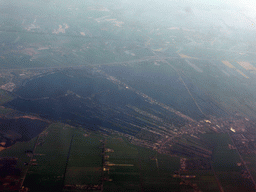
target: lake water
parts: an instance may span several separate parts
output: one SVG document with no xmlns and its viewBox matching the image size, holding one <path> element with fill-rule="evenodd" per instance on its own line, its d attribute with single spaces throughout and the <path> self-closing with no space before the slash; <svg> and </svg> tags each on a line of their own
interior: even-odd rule
<svg viewBox="0 0 256 192">
<path fill-rule="evenodd" d="M 49 123 L 39 120 L 34 120 L 27 118 L 20 118 L 16 119 L 0 119 L 0 135 L 1 141 L 5 140 L 6 142 L 5 147 L 7 147 L 11 145 L 17 141 L 28 141 L 35 137 L 43 131 L 49 124 Z"/>
<path fill-rule="evenodd" d="M 81 70 L 67 70 L 43 76 L 29 81 L 23 86 L 14 91 L 19 97 L 5 105 L 11 107 L 20 111 L 39 114 L 43 117 L 84 126 L 90 129 L 97 130 L 101 128 L 106 128 L 132 134 L 137 134 L 140 128 L 157 125 L 162 126 L 167 126 L 166 123 L 178 126 L 184 125 L 185 120 L 173 113 L 169 112 L 157 105 L 153 105 L 147 102 L 143 97 L 128 89 L 109 80 L 94 68 L 89 68 Z M 156 100 L 165 104 L 197 120 L 203 119 L 204 117 L 197 107 L 184 85 L 179 79 L 178 75 L 169 67 L 165 65 L 143 64 L 136 65 L 120 66 L 107 66 L 98 68 L 115 77 L 123 82 L 139 91 L 144 93 Z M 205 113 L 213 115 L 221 115 L 223 112 L 197 87 L 184 77 L 183 78 L 191 93 Z"/>
</svg>

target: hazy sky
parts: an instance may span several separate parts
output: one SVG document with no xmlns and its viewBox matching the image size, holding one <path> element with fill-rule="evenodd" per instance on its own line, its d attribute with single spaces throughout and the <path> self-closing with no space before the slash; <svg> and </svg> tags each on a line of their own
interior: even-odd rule
<svg viewBox="0 0 256 192">
<path fill-rule="evenodd" d="M 155 20 L 160 23 L 165 23 L 171 27 L 178 25 L 191 28 L 195 27 L 210 28 L 212 26 L 225 28 L 229 27 L 252 30 L 256 30 L 256 0 L 95 0 L 90 1 L 104 5 L 109 5 L 111 2 L 119 8 L 123 9 L 128 19 L 137 19 L 141 21 L 148 21 Z M 32 2 L 39 6 L 45 6 L 48 8 L 55 4 L 57 6 L 70 1 L 66 0 L 61 1 L 59 0 L 21 0 L 20 3 L 25 5 L 29 2 Z M 74 0 L 69 4 L 77 6 L 80 10 L 81 9 L 88 4 L 89 0 Z M 0 4 L 5 2 L 10 5 L 14 5 L 19 9 L 17 5 L 12 3 L 16 1 L 4 0 L 0 0 Z M 63 6 L 63 8 L 67 8 L 67 6 Z M 19 12 L 16 10 L 15 14 Z M 52 11 L 55 11 L 53 7 Z"/>
<path fill-rule="evenodd" d="M 197 24 L 202 27 L 213 26 L 220 26 L 225 28 L 225 25 L 236 28 L 244 29 L 249 30 L 256 30 L 256 0 L 162 0 L 158 1 L 150 0 L 145 0 L 143 1 L 138 1 L 142 4 L 148 2 L 148 4 L 156 4 L 156 8 L 160 14 L 162 9 L 166 14 L 166 9 L 173 10 L 173 7 L 179 7 L 175 11 L 179 14 L 177 18 L 184 18 L 183 21 L 178 21 L 179 24 L 183 22 L 189 26 L 191 24 Z M 190 10 L 186 13 L 186 10 Z M 126 1 L 129 2 L 129 0 Z"/>
<path fill-rule="evenodd" d="M 218 6 L 221 8 L 223 8 L 227 6 L 231 8 L 234 8 L 241 11 L 245 11 L 245 12 L 248 16 L 255 17 L 256 17 L 256 1 L 254 0 L 180 0 L 169 0 L 171 1 L 182 2 L 190 4 L 199 4 L 197 3 L 208 5 L 213 5 Z"/>
</svg>

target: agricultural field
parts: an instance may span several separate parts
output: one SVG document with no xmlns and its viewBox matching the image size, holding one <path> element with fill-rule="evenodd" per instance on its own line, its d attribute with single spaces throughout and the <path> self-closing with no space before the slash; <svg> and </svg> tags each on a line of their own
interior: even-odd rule
<svg viewBox="0 0 256 192">
<path fill-rule="evenodd" d="M 102 151 L 101 147 L 102 145 L 100 141 L 102 138 L 101 136 L 94 134 L 88 135 L 82 130 L 76 130 L 74 136 L 73 142 L 72 143 L 71 150 L 69 158 L 68 163 L 65 180 L 65 185 L 77 185 L 96 184 L 101 184 L 102 162 L 102 157 L 101 153 Z"/>
<path fill-rule="evenodd" d="M 47 129 L 42 133 L 40 134 L 35 151 L 34 152 L 34 157 L 36 165 L 30 167 L 23 186 L 28 186 L 31 190 L 46 191 L 46 190 L 51 191 L 57 190 L 62 187 L 63 182 L 63 178 L 65 171 L 66 162 L 70 144 L 74 130 L 70 127 L 65 126 L 62 124 L 53 124 Z"/>
<path fill-rule="evenodd" d="M 160 189 L 162 191 L 183 191 L 190 190 L 190 185 L 179 184 L 182 180 L 178 177 L 174 177 L 175 173 L 180 170 L 180 157 L 160 154 L 155 151 L 131 144 L 126 137 L 120 136 L 105 136 L 97 133 L 87 132 L 82 128 L 76 128 L 60 123 L 56 123 L 51 125 L 47 128 L 37 137 L 28 142 L 17 143 L 11 147 L 0 152 L 1 157 L 9 156 L 18 158 L 18 168 L 22 170 L 22 175 L 26 177 L 23 185 L 34 191 L 55 191 L 65 186 L 85 186 L 92 185 L 101 186 L 103 181 L 103 185 L 104 191 L 157 191 Z M 185 135 L 180 139 L 178 143 L 210 150 L 213 148 L 212 169 L 202 170 L 189 170 L 187 174 L 197 176 L 188 181 L 203 191 L 218 191 L 217 178 L 225 191 L 240 190 L 247 189 L 242 183 L 233 181 L 245 180 L 241 175 L 242 170 L 244 170 L 244 166 L 238 166 L 237 163 L 242 163 L 236 150 L 229 149 L 228 145 L 233 143 L 227 134 L 216 134 L 209 131 L 205 134 L 196 135 L 200 140 Z M 112 149 L 104 154 L 109 157 L 103 161 L 102 152 L 103 142 L 105 149 Z M 31 166 L 26 165 L 32 158 L 24 152 L 34 150 Z M 103 164 L 108 164 L 108 169 L 103 172 Z M 205 143 L 209 144 L 206 147 Z"/>
<path fill-rule="evenodd" d="M 219 188 L 216 179 L 212 170 L 192 170 L 194 171 L 190 171 L 189 174 L 194 175 L 196 175 L 196 178 L 192 179 L 191 181 L 196 184 L 199 188 L 200 190 L 210 192 L 214 192 L 219 191 Z"/>
<path fill-rule="evenodd" d="M 251 174 L 255 181 L 256 179 L 256 155 L 254 154 L 246 154 L 248 155 L 243 154 L 242 157 L 243 155 L 244 160 L 247 164 L 247 165 L 251 172 Z"/>
<path fill-rule="evenodd" d="M 202 137 L 200 138 L 204 139 L 213 145 L 213 152 L 212 167 L 215 172 L 218 179 L 220 183 L 224 190 L 225 191 L 229 192 L 238 191 L 236 192 L 243 191 L 250 191 L 252 186 L 249 181 L 242 177 L 242 171 L 246 169 L 243 165 L 239 165 L 240 162 L 241 164 L 241 160 L 238 153 L 236 149 L 229 149 L 229 144 L 232 145 L 232 142 L 228 134 L 205 134 L 200 136 Z"/>
<path fill-rule="evenodd" d="M 126 139 L 122 137 L 114 137 L 106 139 L 106 148 L 114 149 L 114 152 L 110 152 L 107 154 L 109 157 L 109 164 L 118 164 L 115 166 L 110 166 L 108 177 L 113 181 L 104 182 L 104 191 L 159 191 L 180 191 L 179 180 L 181 179 L 173 178 L 174 171 L 179 170 L 179 158 L 165 155 L 158 154 L 157 152 L 147 149 L 132 145 Z"/>
<path fill-rule="evenodd" d="M 0 157 L 18 157 L 18 167 L 21 171 L 22 178 L 25 176 L 24 185 L 32 191 L 57 191 L 63 187 L 68 186 L 84 186 L 93 185 L 101 186 L 103 175 L 102 169 L 103 163 L 102 154 L 103 140 L 105 143 L 105 148 L 111 149 L 115 152 L 105 152 L 109 157 L 108 162 L 115 165 L 110 167 L 109 171 L 104 173 L 104 184 L 103 182 L 104 191 L 141 191 L 142 188 L 145 191 L 157 191 L 161 188 L 161 191 L 169 191 L 171 187 L 175 191 L 180 191 L 180 178 L 173 178 L 173 173 L 179 169 L 179 157 L 175 157 L 159 154 L 155 151 L 130 144 L 125 137 L 117 136 L 101 136 L 95 133 L 87 133 L 83 128 L 76 128 L 60 123 L 54 123 L 47 128 L 37 137 L 28 142 L 17 143 L 11 147 L 0 152 Z"/>
</svg>

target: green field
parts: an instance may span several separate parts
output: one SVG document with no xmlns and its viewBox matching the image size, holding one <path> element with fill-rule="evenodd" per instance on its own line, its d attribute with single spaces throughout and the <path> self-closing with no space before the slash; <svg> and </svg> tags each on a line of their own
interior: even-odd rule
<svg viewBox="0 0 256 192">
<path fill-rule="evenodd" d="M 33 191 L 58 191 L 63 185 L 86 185 L 91 184 L 96 185 L 101 183 L 102 169 L 102 141 L 104 138 L 98 134 L 87 134 L 82 128 L 74 128 L 63 124 L 57 123 L 49 126 L 40 136 L 38 140 L 33 159 L 37 165 L 31 166 L 28 171 L 24 184 Z M 110 163 L 119 164 L 131 164 L 135 166 L 116 166 L 110 167 L 109 174 L 105 173 L 105 177 L 113 180 L 104 182 L 104 191 L 141 191 L 142 188 L 145 191 L 157 191 L 161 188 L 161 191 L 169 191 L 171 187 L 175 191 L 179 191 L 179 183 L 180 179 L 176 179 L 172 177 L 173 173 L 179 169 L 179 158 L 158 154 L 155 151 L 130 144 L 125 138 L 121 137 L 109 136 L 105 138 L 106 142 L 106 148 L 114 149 L 114 153 L 108 153 Z M 29 142 L 17 143 L 10 148 L 0 152 L 0 157 L 9 156 L 19 157 L 19 168 L 23 170 L 23 176 L 27 168 L 23 162 L 29 162 L 30 158 L 25 153 L 26 150 L 32 150 L 37 138 L 35 138 Z M 65 169 L 69 148 L 71 149 L 65 175 Z M 158 168 L 156 162 L 155 157 L 157 157 L 158 163 Z M 73 135 L 73 141 L 70 147 L 72 137 Z"/>
<path fill-rule="evenodd" d="M 249 181 L 243 178 L 241 174 L 241 170 L 245 170 L 245 166 L 239 166 L 236 164 L 241 162 L 241 160 L 238 154 L 237 150 L 231 149 L 228 148 L 228 144 L 232 144 L 232 142 L 228 134 L 205 134 L 200 136 L 202 137 L 200 138 L 204 139 L 212 144 L 214 149 L 213 152 L 213 156 L 212 165 L 221 184 L 224 190 L 225 191 L 229 192 L 249 191 L 251 190 L 250 185 L 247 185 Z"/>
<path fill-rule="evenodd" d="M 25 180 L 24 185 L 29 187 L 33 191 L 56 191 L 61 187 L 65 170 L 66 161 L 73 133 L 74 135 L 64 183 L 66 185 L 71 185 L 100 184 L 101 180 L 102 160 L 101 151 L 102 141 L 103 137 L 96 134 L 86 135 L 84 130 L 70 127 L 63 124 L 53 124 L 41 134 L 35 152 L 34 159 L 36 159 L 37 166 L 31 166 Z M 158 154 L 154 151 L 130 144 L 125 138 L 117 137 L 107 137 L 106 142 L 106 147 L 114 150 L 114 153 L 109 153 L 109 162 L 117 164 L 132 164 L 132 167 L 111 167 L 108 177 L 114 181 L 104 182 L 104 191 L 141 191 L 142 187 L 145 191 L 154 190 L 158 190 L 160 185 L 163 191 L 169 191 L 169 187 L 179 189 L 179 179 L 172 179 L 173 172 L 179 169 L 179 158 Z M 0 153 L 1 156 L 14 156 L 19 158 L 19 166 L 25 173 L 26 167 L 22 164 L 30 159 L 25 153 L 26 150 L 31 150 L 35 144 L 36 138 L 28 142 L 18 143 Z M 152 159 L 157 156 L 159 168 L 156 165 L 156 161 Z"/>
<path fill-rule="evenodd" d="M 106 142 L 106 147 L 114 150 L 114 153 L 108 153 L 109 157 L 109 162 L 116 164 L 129 164 L 134 166 L 130 167 L 120 166 L 116 166 L 110 167 L 109 178 L 114 181 L 104 183 L 104 190 L 109 191 L 175 191 L 180 191 L 179 181 L 181 180 L 173 178 L 174 171 L 177 171 L 179 168 L 179 158 L 165 155 L 158 154 L 157 152 L 130 144 L 125 138 L 119 137 L 114 137 L 112 138 L 108 138 Z M 157 164 L 155 158 L 158 162 L 158 167 Z"/>
<path fill-rule="evenodd" d="M 36 159 L 37 166 L 31 166 L 27 176 L 24 183 L 24 186 L 28 186 L 31 190 L 44 191 L 52 191 L 57 190 L 61 187 L 66 163 L 67 156 L 71 139 L 75 130 L 62 124 L 53 124 L 46 130 L 41 135 L 39 142 L 41 141 L 42 144 L 36 147 L 34 159 Z"/>
<path fill-rule="evenodd" d="M 74 139 L 71 147 L 71 151 L 68 164 L 65 181 L 65 184 L 69 185 L 74 184 L 84 185 L 87 184 L 100 184 L 102 165 L 102 159 L 101 152 L 102 152 L 100 139 L 103 139 L 98 135 L 93 134 L 89 136 L 85 135 L 84 131 L 77 130 L 74 136 Z"/>
<path fill-rule="evenodd" d="M 256 179 L 256 154 L 254 154 L 244 155 L 246 154 L 242 155 L 245 162 L 247 162 L 247 165 L 250 170 L 251 174 L 255 181 Z"/>
<path fill-rule="evenodd" d="M 61 189 L 63 185 L 100 185 L 102 180 L 102 143 L 105 139 L 105 149 L 114 149 L 114 152 L 105 152 L 110 157 L 106 160 L 112 165 L 109 170 L 104 172 L 104 176 L 107 180 L 104 183 L 104 191 L 169 191 L 184 191 L 189 190 L 189 186 L 180 185 L 181 179 L 173 177 L 175 171 L 180 170 L 180 158 L 178 157 L 160 154 L 153 150 L 137 146 L 130 143 L 125 137 L 119 136 L 104 136 L 94 133 L 87 133 L 83 128 L 75 128 L 64 124 L 56 123 L 51 125 L 40 134 L 35 151 L 34 157 L 36 165 L 30 167 L 23 185 L 28 187 L 33 191 L 57 191 Z M 247 181 L 241 177 L 241 171 L 245 168 L 236 165 L 240 160 L 237 151 L 228 149 L 228 144 L 232 144 L 228 134 L 201 134 L 200 138 L 213 146 L 213 154 L 212 165 L 221 184 L 225 191 L 238 191 L 250 189 L 243 184 Z M 26 171 L 26 167 L 23 162 L 29 162 L 30 158 L 25 153 L 26 150 L 32 150 L 37 138 L 35 138 L 28 142 L 17 143 L 11 147 L 0 152 L 0 157 L 10 156 L 19 158 L 18 167 L 23 170 L 23 176 Z M 218 190 L 216 179 L 212 170 L 190 170 L 187 174 L 196 175 L 196 178 L 190 180 L 191 184 L 196 184 L 200 190 L 213 192 Z M 188 143 L 201 146 L 202 144 L 188 137 L 186 137 Z M 70 153 L 67 165 L 66 163 L 69 149 Z M 255 162 L 251 162 L 251 167 L 255 166 Z M 251 173 L 255 176 L 255 171 Z M 247 157 L 252 159 L 255 157 Z"/>
</svg>

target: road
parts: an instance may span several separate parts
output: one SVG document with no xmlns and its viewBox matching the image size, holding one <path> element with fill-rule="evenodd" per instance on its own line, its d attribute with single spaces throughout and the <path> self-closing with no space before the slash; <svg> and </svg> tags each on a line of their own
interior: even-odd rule
<svg viewBox="0 0 256 192">
<path fill-rule="evenodd" d="M 66 163 L 63 176 L 62 187 L 60 190 L 61 191 L 63 191 L 63 189 L 65 185 L 66 172 L 67 172 L 68 163 L 70 155 L 72 145 L 74 136 L 74 132 L 73 134 L 70 142 L 70 144 L 67 156 Z"/>
<path fill-rule="evenodd" d="M 211 163 L 211 167 L 212 171 L 213 172 L 218 185 L 220 192 L 224 192 L 224 190 L 218 178 L 214 169 L 212 165 L 212 161 Z"/>
<path fill-rule="evenodd" d="M 84 68 L 90 66 L 95 66 L 111 65 L 115 65 L 128 64 L 137 63 L 145 61 L 158 60 L 162 61 L 168 59 L 184 59 L 179 56 L 173 57 L 175 56 L 169 57 L 165 57 L 161 56 L 161 57 L 157 55 L 153 50 L 152 52 L 156 55 L 154 56 L 149 56 L 138 59 L 130 60 L 119 62 L 100 63 L 96 63 L 92 64 L 93 63 L 81 65 L 77 65 L 71 66 L 73 65 L 63 67 L 59 66 L 53 67 L 38 67 L 20 68 L 11 68 L 13 69 L 7 68 L 0 68 L 0 70 L 4 71 L 17 70 L 44 70 L 57 69 L 61 70 L 62 69 L 66 69 L 70 68 L 75 69 L 79 69 Z M 215 61 L 220 59 L 214 59 L 196 58 L 188 58 L 191 60 L 211 61 Z"/>
<path fill-rule="evenodd" d="M 238 149 L 231 136 L 229 132 L 230 131 L 227 131 L 230 138 L 232 142 L 233 146 L 235 146 L 238 154 L 240 158 L 242 163 L 246 169 L 246 170 L 250 176 L 251 180 L 254 185 L 254 189 L 256 190 L 256 183 L 254 179 L 251 174 L 250 170 L 247 165 L 245 161 L 244 162 L 243 158 L 240 153 Z"/>
<path fill-rule="evenodd" d="M 32 160 L 34 157 L 35 152 L 38 141 L 40 137 L 40 136 L 39 134 L 35 142 L 33 149 L 32 155 L 29 162 L 27 166 L 27 168 L 24 173 L 24 175 L 21 179 L 20 185 L 20 189 L 22 189 L 23 184 L 27 175 L 29 169 L 32 164 Z"/>
</svg>

